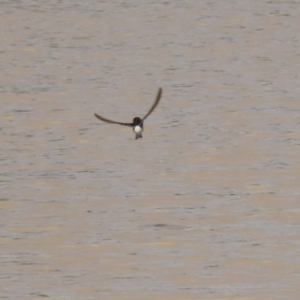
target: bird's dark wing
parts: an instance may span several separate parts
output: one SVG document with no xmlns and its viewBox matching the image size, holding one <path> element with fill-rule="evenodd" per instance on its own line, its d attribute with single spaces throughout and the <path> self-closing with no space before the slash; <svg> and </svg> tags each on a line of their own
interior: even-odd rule
<svg viewBox="0 0 300 300">
<path fill-rule="evenodd" d="M 159 88 L 155 101 L 150 109 L 147 114 L 143 117 L 142 121 L 143 121 L 151 114 L 158 104 L 161 98 L 162 92 L 162 88 Z"/>
<path fill-rule="evenodd" d="M 105 122 L 113 124 L 117 124 L 121 125 L 128 126 L 132 127 L 134 125 L 131 123 L 125 123 L 113 121 L 105 118 L 95 113 L 94 115 L 99 119 Z"/>
</svg>

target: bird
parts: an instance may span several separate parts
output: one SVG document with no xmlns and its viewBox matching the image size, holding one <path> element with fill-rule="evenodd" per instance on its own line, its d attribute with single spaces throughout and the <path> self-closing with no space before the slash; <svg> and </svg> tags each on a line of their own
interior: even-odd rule
<svg viewBox="0 0 300 300">
<path fill-rule="evenodd" d="M 132 127 L 135 134 L 135 139 L 143 138 L 142 137 L 143 127 L 145 119 L 152 113 L 158 104 L 161 98 L 162 94 L 162 88 L 159 88 L 158 91 L 156 98 L 153 104 L 150 109 L 147 113 L 143 118 L 138 117 L 134 117 L 132 123 L 126 123 L 114 121 L 103 117 L 98 114 L 94 114 L 96 118 L 100 119 L 102 121 L 112 124 L 118 124 L 120 125 Z"/>
</svg>

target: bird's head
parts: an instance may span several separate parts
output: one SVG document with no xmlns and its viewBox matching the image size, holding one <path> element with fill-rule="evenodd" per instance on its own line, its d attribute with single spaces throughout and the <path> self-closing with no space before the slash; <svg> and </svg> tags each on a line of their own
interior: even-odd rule
<svg viewBox="0 0 300 300">
<path fill-rule="evenodd" d="M 133 120 L 133 125 L 135 126 L 140 125 L 142 121 L 139 117 L 135 117 Z"/>
</svg>

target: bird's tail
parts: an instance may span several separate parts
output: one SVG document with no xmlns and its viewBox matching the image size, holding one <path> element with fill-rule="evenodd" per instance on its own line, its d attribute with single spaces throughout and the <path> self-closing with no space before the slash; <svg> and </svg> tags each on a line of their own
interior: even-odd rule
<svg viewBox="0 0 300 300">
<path fill-rule="evenodd" d="M 142 133 L 137 133 L 136 135 L 136 139 L 142 138 Z"/>
</svg>

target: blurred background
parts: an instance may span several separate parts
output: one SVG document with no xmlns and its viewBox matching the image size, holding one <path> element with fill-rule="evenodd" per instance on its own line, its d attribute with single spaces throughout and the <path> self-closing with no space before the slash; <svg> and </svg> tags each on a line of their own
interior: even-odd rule
<svg viewBox="0 0 300 300">
<path fill-rule="evenodd" d="M 0 5 L 0 99 L 1 107 L 0 130 L 0 299 L 219 299 L 299 299 L 300 261 L 300 209 L 300 183 L 299 29 L 299 1 L 203 1 L 102 1 L 88 0 L 2 1 Z M 134 116 L 143 116 L 151 106 L 160 86 L 164 89 L 161 103 L 146 121 L 143 139 L 135 140 L 131 128 L 103 123 L 94 117 L 94 112 L 117 121 L 130 122 Z"/>
</svg>

